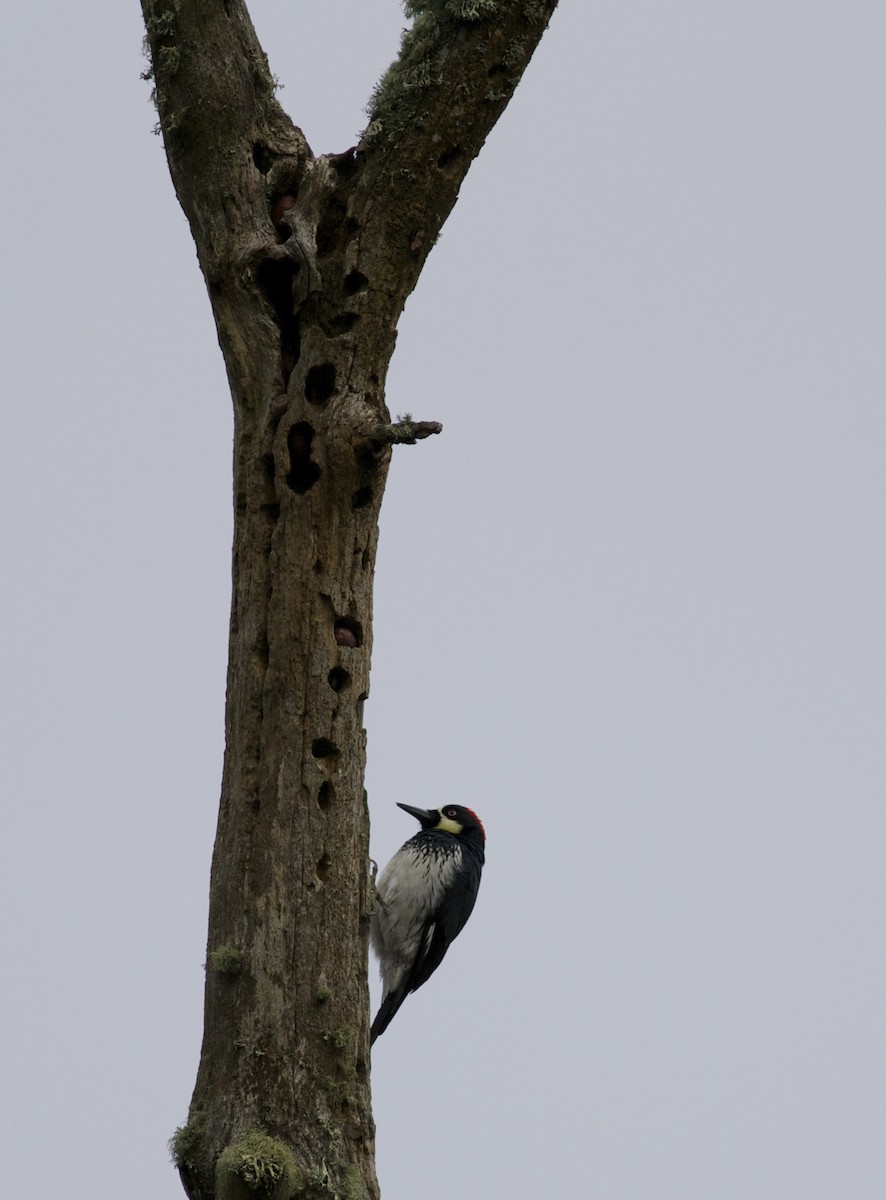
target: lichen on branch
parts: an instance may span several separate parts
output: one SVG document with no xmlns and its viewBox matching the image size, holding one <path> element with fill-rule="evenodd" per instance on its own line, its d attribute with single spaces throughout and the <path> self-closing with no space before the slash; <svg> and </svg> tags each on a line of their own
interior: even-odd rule
<svg viewBox="0 0 886 1200">
<path fill-rule="evenodd" d="M 361 140 L 365 146 L 377 140 L 395 137 L 423 118 L 422 100 L 429 89 L 447 84 L 448 98 L 456 104 L 477 99 L 465 87 L 464 69 L 467 57 L 478 53 L 482 59 L 493 40 L 497 41 L 497 61 L 484 64 L 483 78 L 502 75 L 499 88 L 488 91 L 484 99 L 506 103 L 558 0 L 404 0 L 404 11 L 413 22 L 402 34 L 399 57 L 392 63 L 375 88 L 366 109 L 369 122 Z M 468 45 L 462 36 L 471 30 L 479 31 Z M 486 37 L 487 28 L 500 35 L 497 40 Z"/>
<path fill-rule="evenodd" d="M 435 421 L 414 421 L 411 414 L 404 414 L 395 422 L 388 424 L 378 424 L 372 429 L 370 440 L 378 444 L 414 444 L 418 441 L 442 432 L 442 423 Z"/>
<path fill-rule="evenodd" d="M 501 0 L 404 0 L 404 12 L 413 19 L 413 24 L 403 32 L 399 57 L 393 62 L 375 88 L 367 106 L 369 122 L 363 138 L 367 140 L 394 133 L 405 123 L 412 102 L 426 87 L 443 82 L 445 60 L 454 36 L 462 25 L 491 20 L 500 14 L 503 6 Z"/>
</svg>

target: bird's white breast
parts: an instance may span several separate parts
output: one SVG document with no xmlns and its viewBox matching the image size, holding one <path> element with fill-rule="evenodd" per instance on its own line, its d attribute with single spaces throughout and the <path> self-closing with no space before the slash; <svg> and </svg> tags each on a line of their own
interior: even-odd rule
<svg viewBox="0 0 886 1200">
<path fill-rule="evenodd" d="M 429 853 L 429 847 L 408 843 L 397 852 L 382 872 L 377 883 L 379 902 L 371 923 L 371 937 L 373 948 L 379 959 L 385 994 L 397 988 L 419 953 L 419 943 L 425 923 L 439 908 L 445 893 L 461 865 L 464 850 L 453 840 L 451 850 L 444 855 Z"/>
</svg>

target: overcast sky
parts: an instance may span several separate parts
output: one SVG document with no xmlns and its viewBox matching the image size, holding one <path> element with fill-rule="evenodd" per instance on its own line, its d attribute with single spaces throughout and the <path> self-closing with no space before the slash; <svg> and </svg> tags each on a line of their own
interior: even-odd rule
<svg viewBox="0 0 886 1200">
<path fill-rule="evenodd" d="M 587 1196 L 597 1200 L 881 1200 L 886 1193 L 886 1003 L 884 842 L 886 315 L 886 11 L 881 0 L 638 0 L 606 5 L 564 0 L 521 86 L 474 167 L 404 316 L 387 388 L 391 410 L 444 422 L 443 436 L 396 452 L 382 515 L 371 697 L 366 707 L 373 854 L 384 862 L 415 826 L 394 804 L 470 803 L 487 824 L 488 864 L 474 917 L 431 984 L 409 999 L 374 1051 L 373 1082 L 383 1200 Z M 171 1200 L 182 1195 L 165 1143 L 187 1112 L 200 1048 L 208 875 L 221 772 L 231 524 L 231 413 L 223 366 L 188 230 L 173 194 L 141 70 L 138 4 L 12 5 L 0 47 L 4 189 L 2 502 L 4 506 L 2 831 L 4 1195 L 91 1200 Z M 288 108 L 318 154 L 354 144 L 371 87 L 396 52 L 403 16 L 395 0 L 252 0 L 253 14 Z"/>
</svg>

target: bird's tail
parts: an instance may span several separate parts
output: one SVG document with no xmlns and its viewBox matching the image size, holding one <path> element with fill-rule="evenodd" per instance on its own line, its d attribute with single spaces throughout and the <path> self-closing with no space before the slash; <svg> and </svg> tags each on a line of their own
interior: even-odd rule
<svg viewBox="0 0 886 1200">
<path fill-rule="evenodd" d="M 386 995 L 371 1025 L 370 1038 L 370 1046 L 384 1032 L 404 1001 L 409 992 L 409 987 L 402 987 Z"/>
</svg>

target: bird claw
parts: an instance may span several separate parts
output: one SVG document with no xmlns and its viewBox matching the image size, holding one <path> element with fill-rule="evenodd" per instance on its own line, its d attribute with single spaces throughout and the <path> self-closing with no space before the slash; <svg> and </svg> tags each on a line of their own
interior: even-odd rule
<svg viewBox="0 0 886 1200">
<path fill-rule="evenodd" d="M 372 904 L 370 910 L 370 915 L 377 912 L 382 906 L 382 901 L 376 886 L 376 881 L 378 873 L 378 864 L 373 858 L 369 859 L 370 870 L 369 872 L 372 897 Z"/>
</svg>

